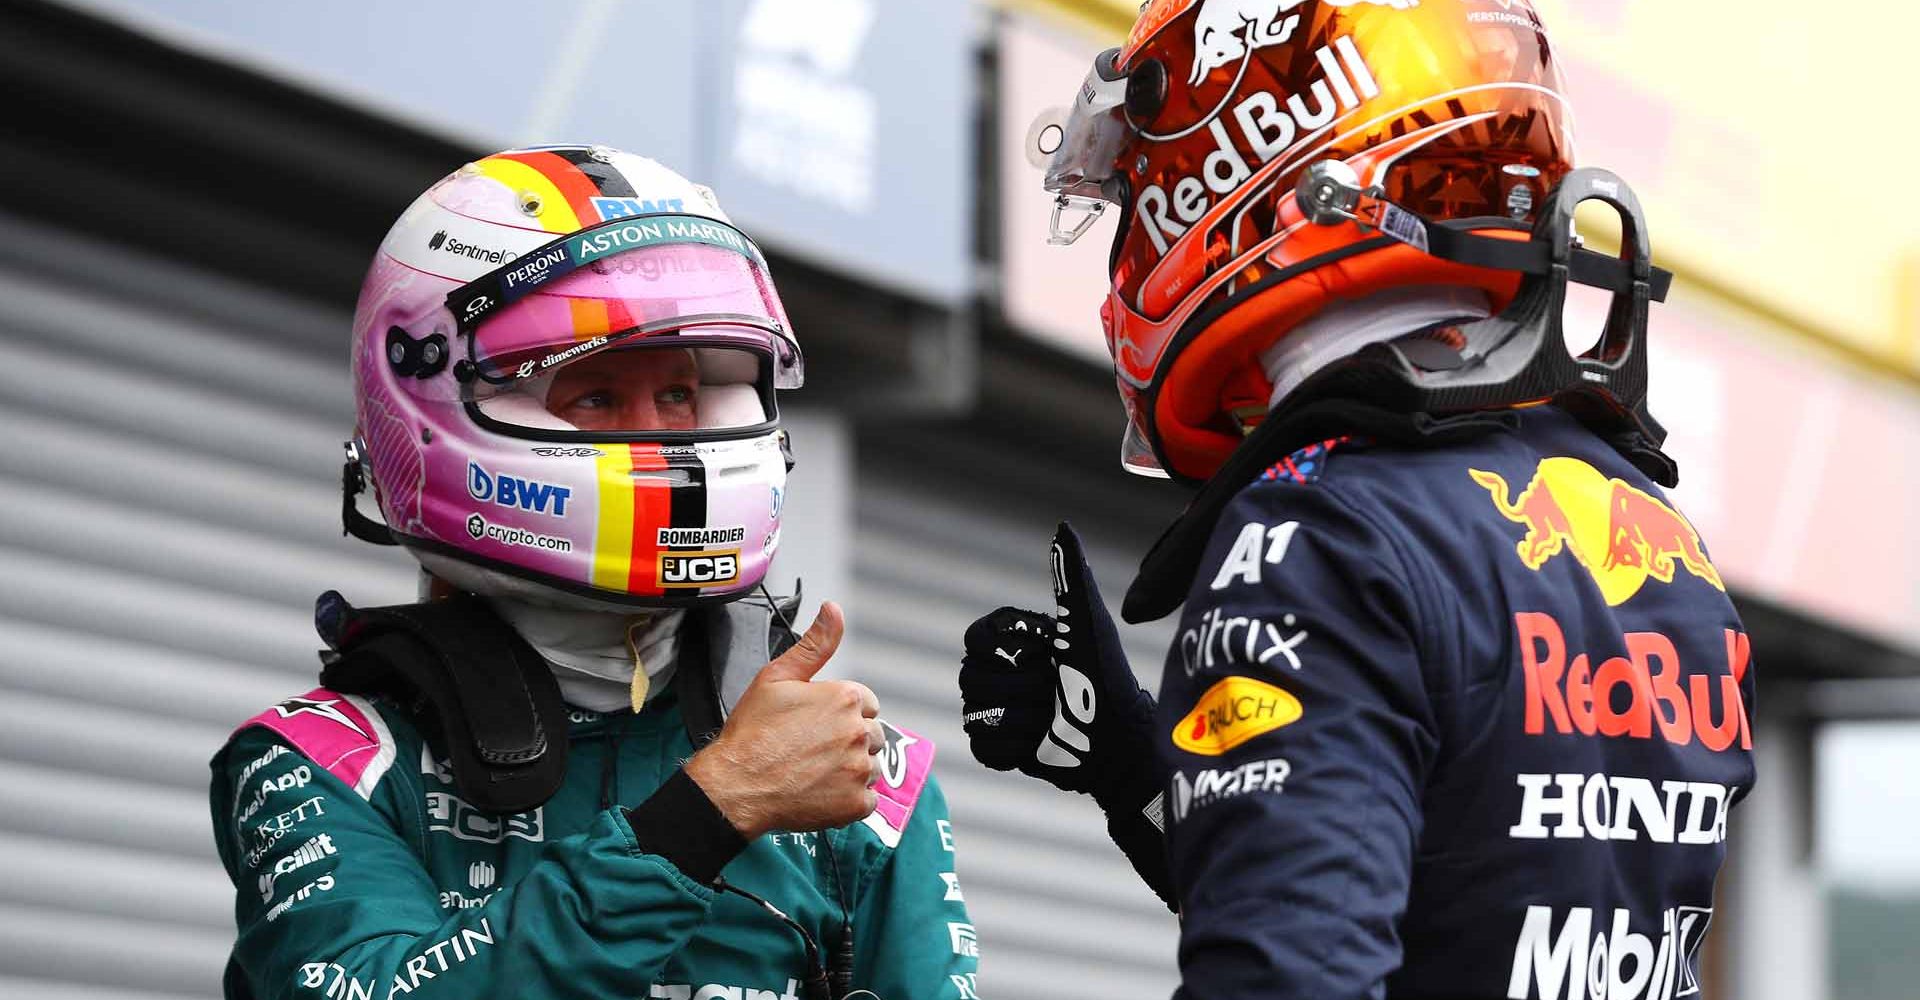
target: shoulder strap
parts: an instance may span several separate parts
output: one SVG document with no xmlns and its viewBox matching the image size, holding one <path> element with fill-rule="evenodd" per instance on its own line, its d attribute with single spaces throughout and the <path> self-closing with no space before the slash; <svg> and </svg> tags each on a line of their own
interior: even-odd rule
<svg viewBox="0 0 1920 1000">
<path fill-rule="evenodd" d="M 336 591 L 328 591 L 316 601 L 316 626 L 333 652 L 323 656 L 322 684 L 335 691 L 384 695 L 411 706 L 426 733 L 437 737 L 450 762 L 456 788 L 469 803 L 490 814 L 526 812 L 550 799 L 563 781 L 568 754 L 566 710 L 554 677 L 536 652 L 481 599 L 466 595 L 420 604 L 356 610 Z"/>
<path fill-rule="evenodd" d="M 234 733 L 258 726 L 272 731 L 299 753 L 352 788 L 363 798 L 371 798 L 373 791 L 396 758 L 396 743 L 378 711 L 363 698 L 322 687 L 286 700 L 247 720 Z M 285 751 L 277 747 L 260 764 Z M 252 766 L 242 776 L 251 778 Z"/>
</svg>

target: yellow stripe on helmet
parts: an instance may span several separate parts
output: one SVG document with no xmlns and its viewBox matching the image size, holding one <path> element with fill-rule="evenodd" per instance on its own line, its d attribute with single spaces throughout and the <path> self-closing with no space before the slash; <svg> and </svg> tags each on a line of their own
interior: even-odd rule
<svg viewBox="0 0 1920 1000">
<path fill-rule="evenodd" d="M 603 453 L 596 461 L 599 478 L 599 500 L 592 568 L 592 584 L 598 588 L 619 592 L 628 591 L 634 524 L 634 503 L 631 449 L 623 445 L 603 446 Z"/>
<path fill-rule="evenodd" d="M 476 166 L 484 174 L 510 187 L 525 206 L 530 196 L 538 201 L 539 211 L 530 216 L 544 229 L 555 234 L 571 233 L 582 227 L 577 214 L 562 191 L 540 171 L 520 161 L 497 156 L 491 156 L 477 161 Z"/>
</svg>

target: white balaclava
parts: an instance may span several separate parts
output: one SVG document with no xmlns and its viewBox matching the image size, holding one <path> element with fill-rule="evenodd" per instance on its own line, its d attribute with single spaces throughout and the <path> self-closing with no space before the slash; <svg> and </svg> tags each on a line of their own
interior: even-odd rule
<svg viewBox="0 0 1920 1000">
<path fill-rule="evenodd" d="M 637 712 L 671 678 L 679 647 L 679 631 L 685 619 L 685 610 L 669 609 L 624 614 L 600 610 L 560 608 L 515 597 L 491 597 L 490 604 L 550 665 L 567 704 L 599 713 L 629 708 Z"/>
<path fill-rule="evenodd" d="M 1311 376 L 1330 363 L 1353 354 L 1370 344 L 1391 339 L 1443 322 L 1485 319 L 1492 312 L 1486 294 L 1479 289 L 1457 286 L 1416 286 L 1390 290 L 1332 305 L 1304 321 L 1260 355 L 1264 369 L 1274 388 L 1269 400 L 1269 410 Z"/>
</svg>

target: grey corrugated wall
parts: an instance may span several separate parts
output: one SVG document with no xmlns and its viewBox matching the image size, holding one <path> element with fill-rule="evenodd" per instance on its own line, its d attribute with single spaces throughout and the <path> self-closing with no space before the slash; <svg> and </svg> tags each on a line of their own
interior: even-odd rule
<svg viewBox="0 0 1920 1000">
<path fill-rule="evenodd" d="M 406 556 L 340 537 L 337 495 L 340 443 L 351 424 L 344 309 L 324 310 L 102 245 L 0 217 L 0 638 L 0 996 L 103 1000 L 215 997 L 231 934 L 231 890 L 213 855 L 205 797 L 206 761 L 236 722 L 310 684 L 316 665 L 309 612 L 314 595 L 333 586 L 359 604 L 409 600 L 415 575 Z M 983 947 L 982 996 L 999 1000 L 1167 995 L 1176 925 L 1115 852 L 1090 801 L 975 765 L 958 728 L 957 644 L 968 620 L 1004 602 L 1046 608 L 1045 523 L 958 500 L 941 482 L 855 471 L 855 624 L 860 676 L 872 682 L 892 718 L 935 739 L 958 834 L 960 875 Z M 1130 633 L 1136 663 L 1157 675 L 1157 633 Z M 1094 545 L 1103 576 L 1125 568 L 1136 554 Z M 992 473 L 955 465 L 954 483 Z M 1115 598 L 1125 578 L 1104 580 Z"/>
</svg>

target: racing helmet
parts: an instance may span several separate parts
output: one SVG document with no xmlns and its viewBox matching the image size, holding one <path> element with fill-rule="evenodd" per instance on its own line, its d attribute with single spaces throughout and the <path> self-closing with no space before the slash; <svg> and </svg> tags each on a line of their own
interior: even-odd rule
<svg viewBox="0 0 1920 1000">
<path fill-rule="evenodd" d="M 358 421 L 345 472 L 343 518 L 354 535 L 404 544 L 430 573 L 470 592 L 570 606 L 683 606 L 736 599 L 761 582 L 776 549 L 790 452 L 778 418 L 775 391 L 801 386 L 803 360 L 761 251 L 721 211 L 711 192 L 649 159 L 601 146 L 559 145 L 507 150 L 464 165 L 419 196 L 389 231 L 366 277 L 356 308 L 351 351 Z M 386 527 L 359 513 L 353 499 L 370 483 Z"/>
<path fill-rule="evenodd" d="M 1525 240 L 1537 209 L 1574 165 L 1571 119 L 1548 38 L 1529 0 L 1152 0 L 1142 10 L 1124 46 L 1100 54 L 1071 107 L 1044 113 L 1031 131 L 1030 154 L 1046 169 L 1044 184 L 1056 197 L 1052 243 L 1072 242 L 1109 202 L 1122 212 L 1109 263 L 1111 285 L 1101 318 L 1129 422 L 1121 459 L 1130 472 L 1205 481 L 1266 414 L 1272 389 L 1258 357 L 1305 320 L 1337 302 L 1409 285 L 1482 288 L 1496 313 L 1514 297 L 1521 275 L 1427 254 L 1427 222 L 1480 235 Z M 1375 218 L 1308 218 L 1294 194 L 1332 169 L 1338 188 L 1377 196 L 1385 211 Z"/>
</svg>

